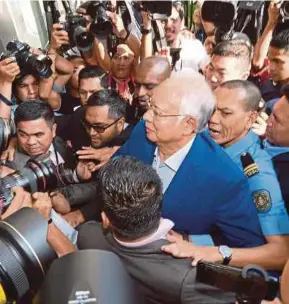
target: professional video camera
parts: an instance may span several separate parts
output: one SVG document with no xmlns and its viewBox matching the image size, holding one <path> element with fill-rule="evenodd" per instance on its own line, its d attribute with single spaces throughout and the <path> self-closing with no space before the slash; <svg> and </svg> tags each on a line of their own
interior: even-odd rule
<svg viewBox="0 0 289 304">
<path fill-rule="evenodd" d="M 141 1 L 140 5 L 141 5 L 140 9 L 148 12 L 148 14 L 152 20 L 165 20 L 171 15 L 172 11 L 172 1 Z"/>
<path fill-rule="evenodd" d="M 57 186 L 63 186 L 75 183 L 73 176 L 73 172 L 70 168 L 66 168 L 64 164 L 61 164 L 57 166 L 50 160 L 48 155 L 34 159 L 30 159 L 27 163 L 23 168 L 23 169 L 10 174 L 1 179 L 0 184 L 0 216 L 8 208 L 13 198 L 12 188 L 16 186 L 20 186 L 27 190 L 30 193 L 50 191 L 57 188 Z"/>
<path fill-rule="evenodd" d="M 53 262 L 37 295 L 33 303 L 36 304 L 52 304 L 73 303 L 126 304 L 142 304 L 143 300 L 140 294 L 137 293 L 137 289 L 120 260 L 115 254 L 107 251 L 99 250 L 83 250 L 63 256 Z"/>
<path fill-rule="evenodd" d="M 0 154 L 5 150 L 7 149 L 11 135 L 16 133 L 16 128 L 13 120 L 0 118 Z"/>
<path fill-rule="evenodd" d="M 108 16 L 107 15 L 106 10 L 110 10 L 109 1 L 91 1 L 89 2 L 88 2 L 85 8 L 88 15 L 90 15 L 93 19 L 93 20 L 90 26 L 90 30 L 92 33 L 100 38 L 105 38 L 110 34 L 112 33 L 113 29 L 112 25 Z"/>
<path fill-rule="evenodd" d="M 31 208 L 23 208 L 13 214 L 3 221 L 0 221 L 0 303 L 11 303 L 20 299 L 29 292 L 35 294 L 44 279 L 45 274 L 51 263 L 57 256 L 46 241 L 47 235 L 48 224 L 41 214 Z"/>
<path fill-rule="evenodd" d="M 66 16 L 66 22 L 62 23 L 64 30 L 68 32 L 68 34 L 70 42 L 70 47 L 74 47 L 76 46 L 82 51 L 87 51 L 91 50 L 92 47 L 94 42 L 94 38 L 92 34 L 86 30 L 87 23 L 86 19 L 81 15 L 71 13 Z"/>
<path fill-rule="evenodd" d="M 202 261 L 197 264 L 197 275 L 196 279 L 200 282 L 209 285 L 214 286 L 228 292 L 233 292 L 236 294 L 238 303 L 256 304 L 260 304 L 262 300 L 272 301 L 276 296 L 279 289 L 279 283 L 277 279 L 269 276 L 265 270 L 260 267 L 253 265 L 248 265 L 242 269 L 221 265 L 223 264 L 211 263 Z"/>
<path fill-rule="evenodd" d="M 33 73 L 37 73 L 41 77 L 45 78 L 49 78 L 52 74 L 51 66 L 52 62 L 49 56 L 44 55 L 36 55 L 30 52 L 30 46 L 17 40 L 13 40 L 8 43 L 6 47 L 7 51 L 1 54 L 0 59 L 1 60 L 5 59 L 9 57 L 15 57 L 15 59 L 20 68 L 20 70 L 24 70 Z"/>
</svg>

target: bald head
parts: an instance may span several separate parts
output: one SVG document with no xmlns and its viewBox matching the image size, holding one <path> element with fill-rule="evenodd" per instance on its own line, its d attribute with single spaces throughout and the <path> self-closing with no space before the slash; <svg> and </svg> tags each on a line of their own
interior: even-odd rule
<svg viewBox="0 0 289 304">
<path fill-rule="evenodd" d="M 136 68 L 136 76 L 135 80 L 136 88 L 135 92 L 136 92 L 135 100 L 137 101 L 137 105 L 145 108 L 148 97 L 151 93 L 151 90 L 157 86 L 170 76 L 171 70 L 170 65 L 167 59 L 163 57 L 153 56 L 144 59 Z"/>
<path fill-rule="evenodd" d="M 156 78 L 161 79 L 163 79 L 160 81 L 162 81 L 170 76 L 171 72 L 171 68 L 169 62 L 166 57 L 156 56 L 150 56 L 152 57 L 148 57 L 141 61 L 141 63 L 137 66 L 136 73 L 137 75 L 141 73 L 143 74 L 145 73 L 154 74 Z"/>
<path fill-rule="evenodd" d="M 224 88 L 229 90 L 233 90 L 235 92 L 232 92 L 232 96 L 236 97 L 232 99 L 239 102 L 242 102 L 245 110 L 248 111 L 258 111 L 259 105 L 262 100 L 261 92 L 260 91 L 257 86 L 252 83 L 253 82 L 242 80 L 233 80 L 224 83 L 218 88 L 220 89 Z"/>
<path fill-rule="evenodd" d="M 173 74 L 153 90 L 152 99 L 158 101 L 158 99 L 165 103 L 168 109 L 173 109 L 181 115 L 186 115 L 191 116 L 196 119 L 197 131 L 200 131 L 205 128 L 214 110 L 215 104 L 215 97 L 211 89 L 203 76 L 196 72 L 190 71 L 185 71 L 183 72 Z"/>
</svg>

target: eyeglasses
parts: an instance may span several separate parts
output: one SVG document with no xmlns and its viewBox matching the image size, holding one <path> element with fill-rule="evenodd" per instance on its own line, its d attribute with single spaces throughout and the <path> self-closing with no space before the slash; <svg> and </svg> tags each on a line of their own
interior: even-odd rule
<svg viewBox="0 0 289 304">
<path fill-rule="evenodd" d="M 151 99 L 150 99 L 146 102 L 147 110 L 147 111 L 152 110 L 153 115 L 156 119 L 160 118 L 171 117 L 182 117 L 182 116 L 184 117 L 189 115 L 183 114 L 162 114 L 159 108 L 158 110 L 151 102 Z"/>
<path fill-rule="evenodd" d="M 124 117 L 121 117 L 119 118 L 112 123 L 106 126 L 103 126 L 93 125 L 86 121 L 87 120 L 82 120 L 82 124 L 87 131 L 90 131 L 92 127 L 92 129 L 96 132 L 99 133 L 103 133 L 109 128 L 115 124 L 121 119 Z"/>
</svg>

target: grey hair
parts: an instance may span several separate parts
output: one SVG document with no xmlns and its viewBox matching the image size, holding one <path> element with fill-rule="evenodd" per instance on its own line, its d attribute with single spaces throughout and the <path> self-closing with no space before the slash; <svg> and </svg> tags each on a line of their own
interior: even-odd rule
<svg viewBox="0 0 289 304">
<path fill-rule="evenodd" d="M 215 108 L 216 102 L 215 96 L 209 85 L 206 81 L 204 77 L 200 74 L 191 70 L 186 70 L 176 73 L 172 73 L 171 78 L 176 79 L 182 89 L 179 93 L 180 103 L 180 115 L 188 115 L 193 117 L 196 119 L 197 129 L 198 133 L 202 131 L 206 126 L 213 113 Z"/>
</svg>

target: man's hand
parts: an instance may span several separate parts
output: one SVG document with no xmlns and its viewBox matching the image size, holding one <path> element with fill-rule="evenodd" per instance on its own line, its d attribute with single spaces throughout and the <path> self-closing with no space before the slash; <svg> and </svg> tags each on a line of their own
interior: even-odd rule
<svg viewBox="0 0 289 304">
<path fill-rule="evenodd" d="M 127 32 L 124 26 L 121 16 L 113 12 L 107 11 L 106 10 L 107 15 L 110 19 L 111 23 L 113 27 L 113 31 L 116 36 L 120 38 L 124 39 L 127 34 Z"/>
<path fill-rule="evenodd" d="M 37 192 L 32 195 L 32 199 L 33 199 L 32 203 L 32 207 L 36 210 L 47 220 L 51 219 L 50 218 L 51 211 L 52 207 L 52 203 L 51 199 L 48 194 L 49 193 L 43 193 Z"/>
<path fill-rule="evenodd" d="M 272 1 L 271 2 L 268 8 L 268 24 L 272 26 L 276 26 L 280 20 L 280 9 L 282 2 L 283 1 L 274 1 L 276 0 Z"/>
<path fill-rule="evenodd" d="M 64 219 L 74 228 L 85 221 L 83 215 L 80 210 L 76 210 L 76 211 L 71 212 L 63 216 Z"/>
<path fill-rule="evenodd" d="M 192 266 L 196 266 L 200 260 L 204 260 L 210 262 L 222 262 L 223 258 L 219 251 L 217 247 L 203 246 L 197 246 L 189 242 L 181 240 L 182 241 L 175 241 L 175 236 L 171 237 L 170 234 L 167 234 L 167 239 L 173 244 L 166 245 L 161 247 L 161 250 L 172 255 L 173 256 L 179 258 L 193 258 Z"/>
<path fill-rule="evenodd" d="M 30 193 L 26 192 L 22 187 L 15 187 L 12 189 L 14 198 L 12 200 L 9 207 L 8 208 L 4 214 L 2 214 L 1 219 L 4 219 L 8 217 L 14 213 L 22 208 L 27 207 L 32 207 L 31 202 L 31 197 Z"/>
<path fill-rule="evenodd" d="M 252 125 L 252 131 L 258 135 L 259 136 L 264 136 L 266 132 L 267 125 L 267 121 L 269 116 L 264 112 L 261 112 L 257 118 L 256 122 Z"/>
<path fill-rule="evenodd" d="M 92 170 L 94 166 L 94 163 L 92 162 L 83 161 L 79 160 L 77 164 L 76 171 L 78 177 L 83 180 L 87 180 L 91 179 L 92 175 Z"/>
<path fill-rule="evenodd" d="M 16 76 L 20 73 L 20 69 L 18 65 L 15 61 L 15 58 L 11 57 L 10 57 L 0 61 L 0 83 L 12 83 L 15 79 Z"/>
<path fill-rule="evenodd" d="M 60 24 L 53 24 L 51 33 L 50 48 L 51 49 L 57 50 L 63 45 L 68 45 L 69 43 L 69 39 L 68 34 L 64 29 L 63 31 L 63 26 Z"/>
<path fill-rule="evenodd" d="M 272 301 L 268 301 L 264 300 L 260 303 L 263 304 L 282 304 L 282 303 L 279 298 L 276 298 Z"/>
<path fill-rule="evenodd" d="M 6 150 L 2 152 L 1 157 L 0 156 L 1 161 L 13 161 L 15 156 L 16 149 L 17 143 L 17 139 L 18 138 L 14 137 L 10 139 L 9 144 Z"/>
<path fill-rule="evenodd" d="M 70 212 L 71 210 L 69 202 L 67 200 L 63 194 L 58 192 L 51 192 L 50 195 L 52 202 L 52 206 L 55 211 L 63 215 L 64 215 Z"/>
<path fill-rule="evenodd" d="M 78 155 L 80 160 L 89 160 L 93 161 L 93 160 L 98 162 L 97 164 L 91 165 L 89 166 L 90 172 L 94 172 L 97 170 L 109 161 L 111 157 L 120 147 L 116 146 L 114 147 L 106 147 L 98 149 L 97 149 L 90 147 L 83 147 L 82 150 L 77 151 L 77 155 Z"/>
<path fill-rule="evenodd" d="M 2 178 L 16 171 L 4 165 L 1 165 L 0 168 L 0 178 Z"/>
</svg>

